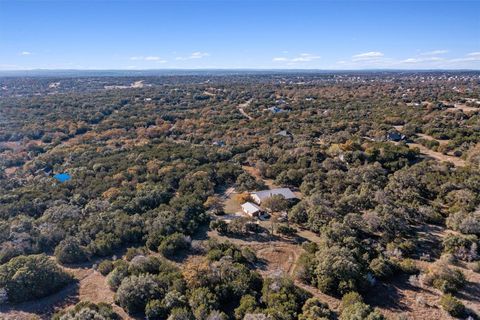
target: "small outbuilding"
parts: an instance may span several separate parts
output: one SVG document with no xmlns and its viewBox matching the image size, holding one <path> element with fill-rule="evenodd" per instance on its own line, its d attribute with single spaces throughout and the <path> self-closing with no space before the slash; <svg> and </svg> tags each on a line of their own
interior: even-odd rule
<svg viewBox="0 0 480 320">
<path fill-rule="evenodd" d="M 262 213 L 262 209 L 257 205 L 251 202 L 247 202 L 241 205 L 241 207 L 243 212 L 248 215 L 252 217 L 256 217 L 260 215 Z"/>
<path fill-rule="evenodd" d="M 387 135 L 387 140 L 397 142 L 402 141 L 406 139 L 406 136 L 397 132 L 389 132 Z"/>
</svg>

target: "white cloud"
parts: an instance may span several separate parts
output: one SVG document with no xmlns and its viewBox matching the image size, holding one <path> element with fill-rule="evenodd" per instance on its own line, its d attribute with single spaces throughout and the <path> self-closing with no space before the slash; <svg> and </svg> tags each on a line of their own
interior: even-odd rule
<svg viewBox="0 0 480 320">
<path fill-rule="evenodd" d="M 480 62 L 480 52 L 472 52 L 467 54 L 463 57 L 449 60 L 452 62 Z"/>
<path fill-rule="evenodd" d="M 293 62 L 308 62 L 314 60 L 320 59 L 320 56 L 313 55 L 308 53 L 302 53 L 297 57 L 292 59 Z"/>
<path fill-rule="evenodd" d="M 292 64 L 302 62 L 309 62 L 320 59 L 322 57 L 313 54 L 307 53 L 301 53 L 301 54 L 295 57 L 290 58 L 284 57 L 274 57 L 271 61 L 278 62 L 288 62 Z"/>
<path fill-rule="evenodd" d="M 160 57 L 156 56 L 149 56 L 145 57 L 145 60 L 148 61 L 158 61 L 163 60 Z"/>
<path fill-rule="evenodd" d="M 131 59 L 129 60 L 136 61 L 153 61 L 159 63 L 166 63 L 167 61 L 158 56 L 133 56 L 129 58 Z"/>
<path fill-rule="evenodd" d="M 210 55 L 209 53 L 203 52 L 193 52 L 190 57 L 192 59 L 197 59 L 205 57 Z"/>
<path fill-rule="evenodd" d="M 421 63 L 436 62 L 445 61 L 445 59 L 440 57 L 428 57 L 424 58 L 410 58 L 403 60 L 400 61 L 400 63 L 411 63 L 409 64 Z"/>
<path fill-rule="evenodd" d="M 24 56 L 28 55 L 31 55 L 32 53 L 28 51 L 23 51 L 19 54 Z"/>
<path fill-rule="evenodd" d="M 424 56 L 439 55 L 448 53 L 448 50 L 434 50 L 432 51 L 420 53 L 420 55 Z"/>
<path fill-rule="evenodd" d="M 176 60 L 185 60 L 196 59 L 200 59 L 205 57 L 210 56 L 210 54 L 206 52 L 202 52 L 198 51 L 197 52 L 193 52 L 190 56 L 186 57 L 176 57 Z"/>
<path fill-rule="evenodd" d="M 352 58 L 353 61 L 372 60 L 380 58 L 381 58 L 385 55 L 381 52 L 375 51 L 370 51 L 372 52 L 368 52 L 354 55 Z"/>
</svg>

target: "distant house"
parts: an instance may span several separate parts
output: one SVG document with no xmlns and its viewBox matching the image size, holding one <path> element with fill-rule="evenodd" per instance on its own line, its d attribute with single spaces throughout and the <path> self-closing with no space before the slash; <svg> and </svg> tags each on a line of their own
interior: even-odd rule
<svg viewBox="0 0 480 320">
<path fill-rule="evenodd" d="M 406 139 L 406 136 L 397 132 L 391 132 L 387 133 L 387 140 L 392 141 L 393 141 L 397 142 L 402 141 Z"/>
<path fill-rule="evenodd" d="M 219 141 L 215 141 L 211 144 L 214 146 L 218 146 L 221 147 L 225 146 L 225 142 L 220 140 Z"/>
<path fill-rule="evenodd" d="M 62 183 L 67 181 L 71 179 L 71 178 L 70 174 L 66 173 L 60 173 L 56 174 L 52 177 Z"/>
<path fill-rule="evenodd" d="M 282 131 L 277 132 L 276 135 L 279 136 L 287 137 L 291 137 L 293 136 L 289 131 L 285 130 L 280 130 Z"/>
<path fill-rule="evenodd" d="M 267 110 L 274 114 L 285 112 L 286 111 L 276 106 L 274 106 L 266 109 Z"/>
<path fill-rule="evenodd" d="M 264 200 L 269 198 L 275 195 L 279 195 L 288 200 L 295 199 L 297 199 L 297 196 L 288 188 L 276 188 L 278 189 L 265 190 L 251 193 L 252 198 L 256 203 L 260 205 Z"/>
<path fill-rule="evenodd" d="M 247 202 L 241 205 L 241 207 L 243 212 L 248 215 L 252 217 L 254 217 L 258 216 L 262 213 L 262 209 L 257 205 L 253 203 L 249 202 Z"/>
</svg>

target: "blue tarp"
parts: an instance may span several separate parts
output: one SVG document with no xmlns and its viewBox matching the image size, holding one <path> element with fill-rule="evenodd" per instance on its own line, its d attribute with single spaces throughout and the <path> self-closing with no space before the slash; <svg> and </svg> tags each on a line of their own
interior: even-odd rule
<svg viewBox="0 0 480 320">
<path fill-rule="evenodd" d="M 60 174 L 55 174 L 53 177 L 60 182 L 64 182 L 70 180 L 71 176 L 67 173 L 58 173 Z"/>
</svg>

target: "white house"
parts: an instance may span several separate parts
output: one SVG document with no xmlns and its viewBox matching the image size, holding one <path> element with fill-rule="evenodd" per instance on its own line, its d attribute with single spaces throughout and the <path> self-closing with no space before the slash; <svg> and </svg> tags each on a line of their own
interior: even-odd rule
<svg viewBox="0 0 480 320">
<path fill-rule="evenodd" d="M 275 188 L 277 189 L 265 190 L 251 193 L 251 197 L 256 203 L 260 205 L 264 200 L 271 197 L 275 195 L 279 195 L 288 200 L 292 199 L 296 199 L 298 197 L 288 188 Z"/>
<path fill-rule="evenodd" d="M 241 205 L 243 212 L 252 217 L 258 216 L 262 211 L 262 209 L 258 206 L 256 204 L 249 202 L 247 202 Z"/>
</svg>

